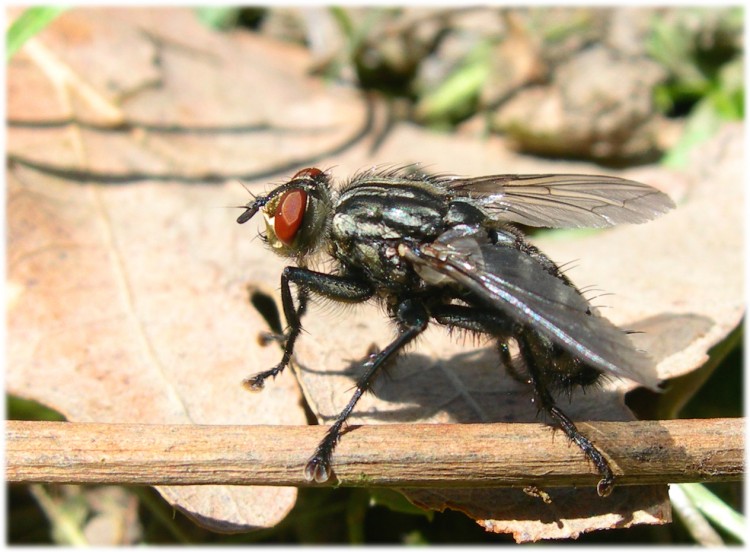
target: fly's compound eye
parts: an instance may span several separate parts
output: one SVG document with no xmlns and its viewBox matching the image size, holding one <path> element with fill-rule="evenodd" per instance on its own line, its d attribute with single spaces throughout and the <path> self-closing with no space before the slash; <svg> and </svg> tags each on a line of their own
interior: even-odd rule
<svg viewBox="0 0 750 552">
<path fill-rule="evenodd" d="M 293 189 L 284 193 L 280 199 L 274 217 L 274 231 L 278 239 L 286 246 L 291 246 L 302 222 L 304 217 L 307 204 L 308 193 L 300 189 Z M 303 172 L 317 169 L 305 169 L 305 171 L 301 171 L 295 177 Z"/>
<path fill-rule="evenodd" d="M 328 175 L 319 169 L 307 168 L 298 172 L 286 183 L 278 187 L 256 202 L 263 201 L 260 205 L 265 223 L 267 245 L 276 253 L 282 256 L 300 259 L 314 250 L 326 239 L 325 228 L 331 212 L 332 204 Z"/>
<path fill-rule="evenodd" d="M 308 178 L 316 180 L 322 176 L 324 172 L 317 168 L 312 167 L 310 168 L 306 168 L 301 170 L 294 175 L 291 180 L 294 180 L 304 178 Z"/>
</svg>

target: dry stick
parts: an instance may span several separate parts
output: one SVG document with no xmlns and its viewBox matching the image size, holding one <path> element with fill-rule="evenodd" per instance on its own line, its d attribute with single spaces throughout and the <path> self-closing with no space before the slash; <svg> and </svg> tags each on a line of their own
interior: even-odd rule
<svg viewBox="0 0 750 552">
<path fill-rule="evenodd" d="M 304 486 L 303 466 L 327 428 L 322 426 L 221 426 L 121 424 L 7 421 L 6 426 L 6 479 L 10 482 L 101 483 L 152 485 L 227 484 Z M 423 424 L 351 426 L 334 453 L 334 476 L 328 484 L 355 486 L 436 487 L 478 487 L 595 485 L 600 476 L 563 434 L 539 423 L 485 423 L 443 425 Z M 739 480 L 744 476 L 744 419 L 716 419 L 633 422 L 579 422 L 579 428 L 610 458 L 620 485 Z"/>
</svg>

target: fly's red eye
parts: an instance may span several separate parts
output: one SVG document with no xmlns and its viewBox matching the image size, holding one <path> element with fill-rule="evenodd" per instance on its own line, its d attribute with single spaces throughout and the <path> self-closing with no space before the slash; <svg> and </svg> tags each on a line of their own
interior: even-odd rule
<svg viewBox="0 0 750 552">
<path fill-rule="evenodd" d="M 312 179 L 316 179 L 324 173 L 320 169 L 312 167 L 314 168 L 306 168 L 301 170 L 292 177 L 292 181 L 299 178 L 305 178 L 307 177 Z"/>
<path fill-rule="evenodd" d="M 291 245 L 303 220 L 307 203 L 307 194 L 304 190 L 298 189 L 294 189 L 286 192 L 280 199 L 274 218 L 274 230 L 278 239 L 287 246 Z"/>
</svg>

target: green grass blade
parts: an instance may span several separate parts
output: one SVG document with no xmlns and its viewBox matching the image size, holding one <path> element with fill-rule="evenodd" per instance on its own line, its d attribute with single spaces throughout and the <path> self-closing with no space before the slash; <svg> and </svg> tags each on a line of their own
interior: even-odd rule
<svg viewBox="0 0 750 552">
<path fill-rule="evenodd" d="M 67 8 L 63 7 L 34 7 L 26 10 L 20 16 L 11 26 L 8 30 L 6 37 L 6 61 L 9 61 L 12 57 L 23 45 L 27 41 L 41 31 Z"/>
<path fill-rule="evenodd" d="M 745 517 L 730 507 L 722 500 L 707 489 L 704 485 L 698 483 L 680 484 L 683 491 L 695 505 L 711 522 L 731 535 L 739 541 L 744 543 L 747 529 Z"/>
</svg>

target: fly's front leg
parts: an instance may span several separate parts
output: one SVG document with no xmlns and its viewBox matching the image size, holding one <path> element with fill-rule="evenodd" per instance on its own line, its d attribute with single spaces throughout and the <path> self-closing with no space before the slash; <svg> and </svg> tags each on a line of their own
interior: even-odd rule
<svg viewBox="0 0 750 552">
<path fill-rule="evenodd" d="M 277 342 L 283 347 L 289 338 L 290 330 L 288 327 L 286 331 L 276 332 L 272 331 L 262 333 L 259 338 L 260 342 L 264 346 L 272 342 Z M 309 294 L 306 288 L 302 287 L 298 287 L 297 292 L 297 299 L 296 316 L 298 320 L 305 314 L 309 298 Z M 284 295 L 282 291 L 282 304 L 284 304 Z"/>
<path fill-rule="evenodd" d="M 341 432 L 346 421 L 358 401 L 371 384 L 379 369 L 410 342 L 426 329 L 429 320 L 429 316 L 423 305 L 413 300 L 405 300 L 398 305 L 395 314 L 399 329 L 399 336 L 384 349 L 367 360 L 364 365 L 367 369 L 357 382 L 354 394 L 347 405 L 338 416 L 334 423 L 329 429 L 313 455 L 305 466 L 304 475 L 307 481 L 324 482 L 329 479 L 331 472 L 331 457 L 334 449 L 340 438 Z"/>
<path fill-rule="evenodd" d="M 276 376 L 287 367 L 291 359 L 295 343 L 302 330 L 301 317 L 306 311 L 309 298 L 311 292 L 335 300 L 343 302 L 361 302 L 370 298 L 374 292 L 370 284 L 351 277 L 326 274 L 297 267 L 285 267 L 281 277 L 281 290 L 282 306 L 287 322 L 288 328 L 285 334 L 285 340 L 282 360 L 275 366 L 269 370 L 254 375 L 243 382 L 246 388 L 254 391 L 263 389 L 265 379 Z M 298 306 L 295 308 L 290 286 L 292 282 L 298 289 Z"/>
<path fill-rule="evenodd" d="M 309 295 L 308 289 L 302 285 L 298 285 L 297 296 L 297 307 L 295 308 L 290 287 L 290 278 L 288 271 L 291 267 L 287 267 L 282 274 L 281 281 L 281 290 L 282 306 L 287 323 L 287 330 L 276 338 L 283 344 L 283 356 L 281 361 L 271 369 L 254 375 L 243 382 L 246 388 L 255 391 L 261 390 L 264 386 L 264 380 L 270 377 L 275 377 L 285 369 L 291 359 L 295 342 L 302 330 L 301 317 L 306 311 Z"/>
</svg>

